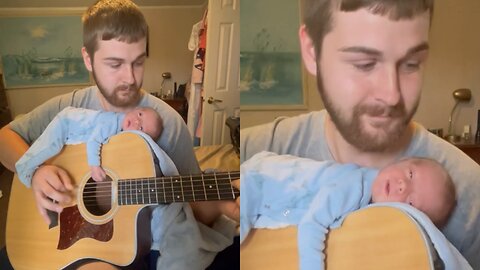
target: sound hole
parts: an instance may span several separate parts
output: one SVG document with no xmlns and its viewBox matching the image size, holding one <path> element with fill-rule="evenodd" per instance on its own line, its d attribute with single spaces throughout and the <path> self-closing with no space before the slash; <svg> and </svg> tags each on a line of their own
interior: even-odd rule
<svg viewBox="0 0 480 270">
<path fill-rule="evenodd" d="M 87 182 L 83 191 L 83 201 L 86 209 L 92 214 L 97 216 L 101 216 L 107 213 L 111 209 L 112 195 L 112 180 L 107 174 L 107 179 L 101 182 L 95 182 L 91 177 Z"/>
</svg>

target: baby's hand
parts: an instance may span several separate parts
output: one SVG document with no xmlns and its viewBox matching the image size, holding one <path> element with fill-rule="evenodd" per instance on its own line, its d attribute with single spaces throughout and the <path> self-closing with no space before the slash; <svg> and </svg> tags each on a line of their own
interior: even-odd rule
<svg viewBox="0 0 480 270">
<path fill-rule="evenodd" d="M 102 167 L 100 166 L 90 166 L 92 178 L 94 179 L 94 181 L 98 182 L 102 181 L 106 179 L 106 174 Z"/>
</svg>

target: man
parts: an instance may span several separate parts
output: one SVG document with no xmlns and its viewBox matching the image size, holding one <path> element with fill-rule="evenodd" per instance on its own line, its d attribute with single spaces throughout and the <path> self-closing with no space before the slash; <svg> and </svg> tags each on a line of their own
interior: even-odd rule
<svg viewBox="0 0 480 270">
<path fill-rule="evenodd" d="M 429 49 L 428 37 L 433 9 L 433 0 L 384 1 L 380 0 L 358 1 L 304 0 L 305 18 L 299 32 L 302 56 L 307 71 L 317 77 L 317 85 L 326 109 L 321 111 L 289 118 L 280 118 L 269 124 L 242 130 L 241 152 L 242 162 L 261 150 L 266 150 L 282 154 L 288 154 L 320 160 L 333 160 L 343 163 L 355 163 L 360 165 L 381 168 L 405 156 L 425 156 L 439 161 L 449 172 L 455 183 L 458 201 L 456 209 L 443 232 L 475 269 L 480 269 L 480 200 L 476 198 L 480 188 L 480 166 L 452 145 L 430 133 L 411 120 L 419 104 L 423 72 Z"/>
<path fill-rule="evenodd" d="M 139 106 L 151 107 L 157 111 L 163 119 L 164 131 L 157 141 L 158 145 L 170 156 L 181 174 L 193 174 L 201 172 L 192 149 L 193 145 L 186 126 L 181 117 L 172 108 L 162 101 L 150 95 L 142 89 L 147 41 L 147 25 L 143 15 L 135 4 L 128 0 L 105 1 L 101 0 L 88 8 L 83 17 L 83 42 L 82 55 L 86 67 L 92 74 L 97 85 L 54 98 L 41 105 L 20 119 L 14 121 L 0 130 L 0 160 L 5 167 L 13 171 L 15 163 L 26 151 L 30 145 L 37 139 L 55 115 L 67 106 L 118 112 L 127 112 Z M 70 179 L 65 171 L 55 166 L 43 165 L 36 170 L 32 178 L 32 188 L 40 214 L 48 222 L 47 210 L 62 212 L 62 207 L 58 204 L 71 200 L 67 192 L 73 189 Z M 213 225 L 223 212 L 230 213 L 229 210 L 239 213 L 235 203 L 221 203 L 207 202 L 192 204 L 195 216 L 199 221 L 209 226 Z M 213 232 L 219 234 L 233 234 L 234 224 L 222 223 L 227 225 L 222 230 Z M 237 218 L 235 212 L 232 217 Z"/>
</svg>

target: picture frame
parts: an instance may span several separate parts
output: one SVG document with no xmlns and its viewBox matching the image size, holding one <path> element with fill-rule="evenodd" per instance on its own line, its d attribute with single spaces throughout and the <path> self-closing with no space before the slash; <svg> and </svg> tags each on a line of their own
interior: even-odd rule
<svg viewBox="0 0 480 270">
<path fill-rule="evenodd" d="M 81 53 L 82 41 L 82 33 L 81 16 L 77 15 L 73 16 L 28 16 L 0 17 L 0 31 L 2 35 L 0 42 L 0 52 L 5 89 L 74 85 L 85 85 L 90 84 L 90 76 L 84 65 Z"/>
<path fill-rule="evenodd" d="M 306 100 L 307 78 L 303 67 L 298 39 L 298 30 L 300 23 L 300 10 L 298 1 L 284 0 L 265 0 L 261 1 L 249 0 L 242 0 L 241 4 L 240 29 L 241 33 L 240 50 L 240 75 L 239 82 L 241 110 L 294 110 L 307 108 Z"/>
</svg>

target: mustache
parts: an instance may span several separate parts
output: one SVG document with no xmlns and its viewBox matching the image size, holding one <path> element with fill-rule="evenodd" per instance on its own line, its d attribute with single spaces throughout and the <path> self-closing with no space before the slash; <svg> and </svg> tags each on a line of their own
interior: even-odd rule
<svg viewBox="0 0 480 270">
<path fill-rule="evenodd" d="M 358 114 L 367 114 L 374 117 L 378 116 L 395 117 L 400 117 L 405 115 L 406 113 L 405 106 L 404 108 L 403 104 L 398 104 L 394 106 L 374 105 L 368 105 L 364 104 L 358 106 L 356 112 Z"/>
<path fill-rule="evenodd" d="M 132 85 L 121 85 L 116 87 L 115 90 L 116 91 L 122 91 L 127 90 L 131 91 L 136 90 L 136 88 L 134 84 L 130 84 Z"/>
</svg>

